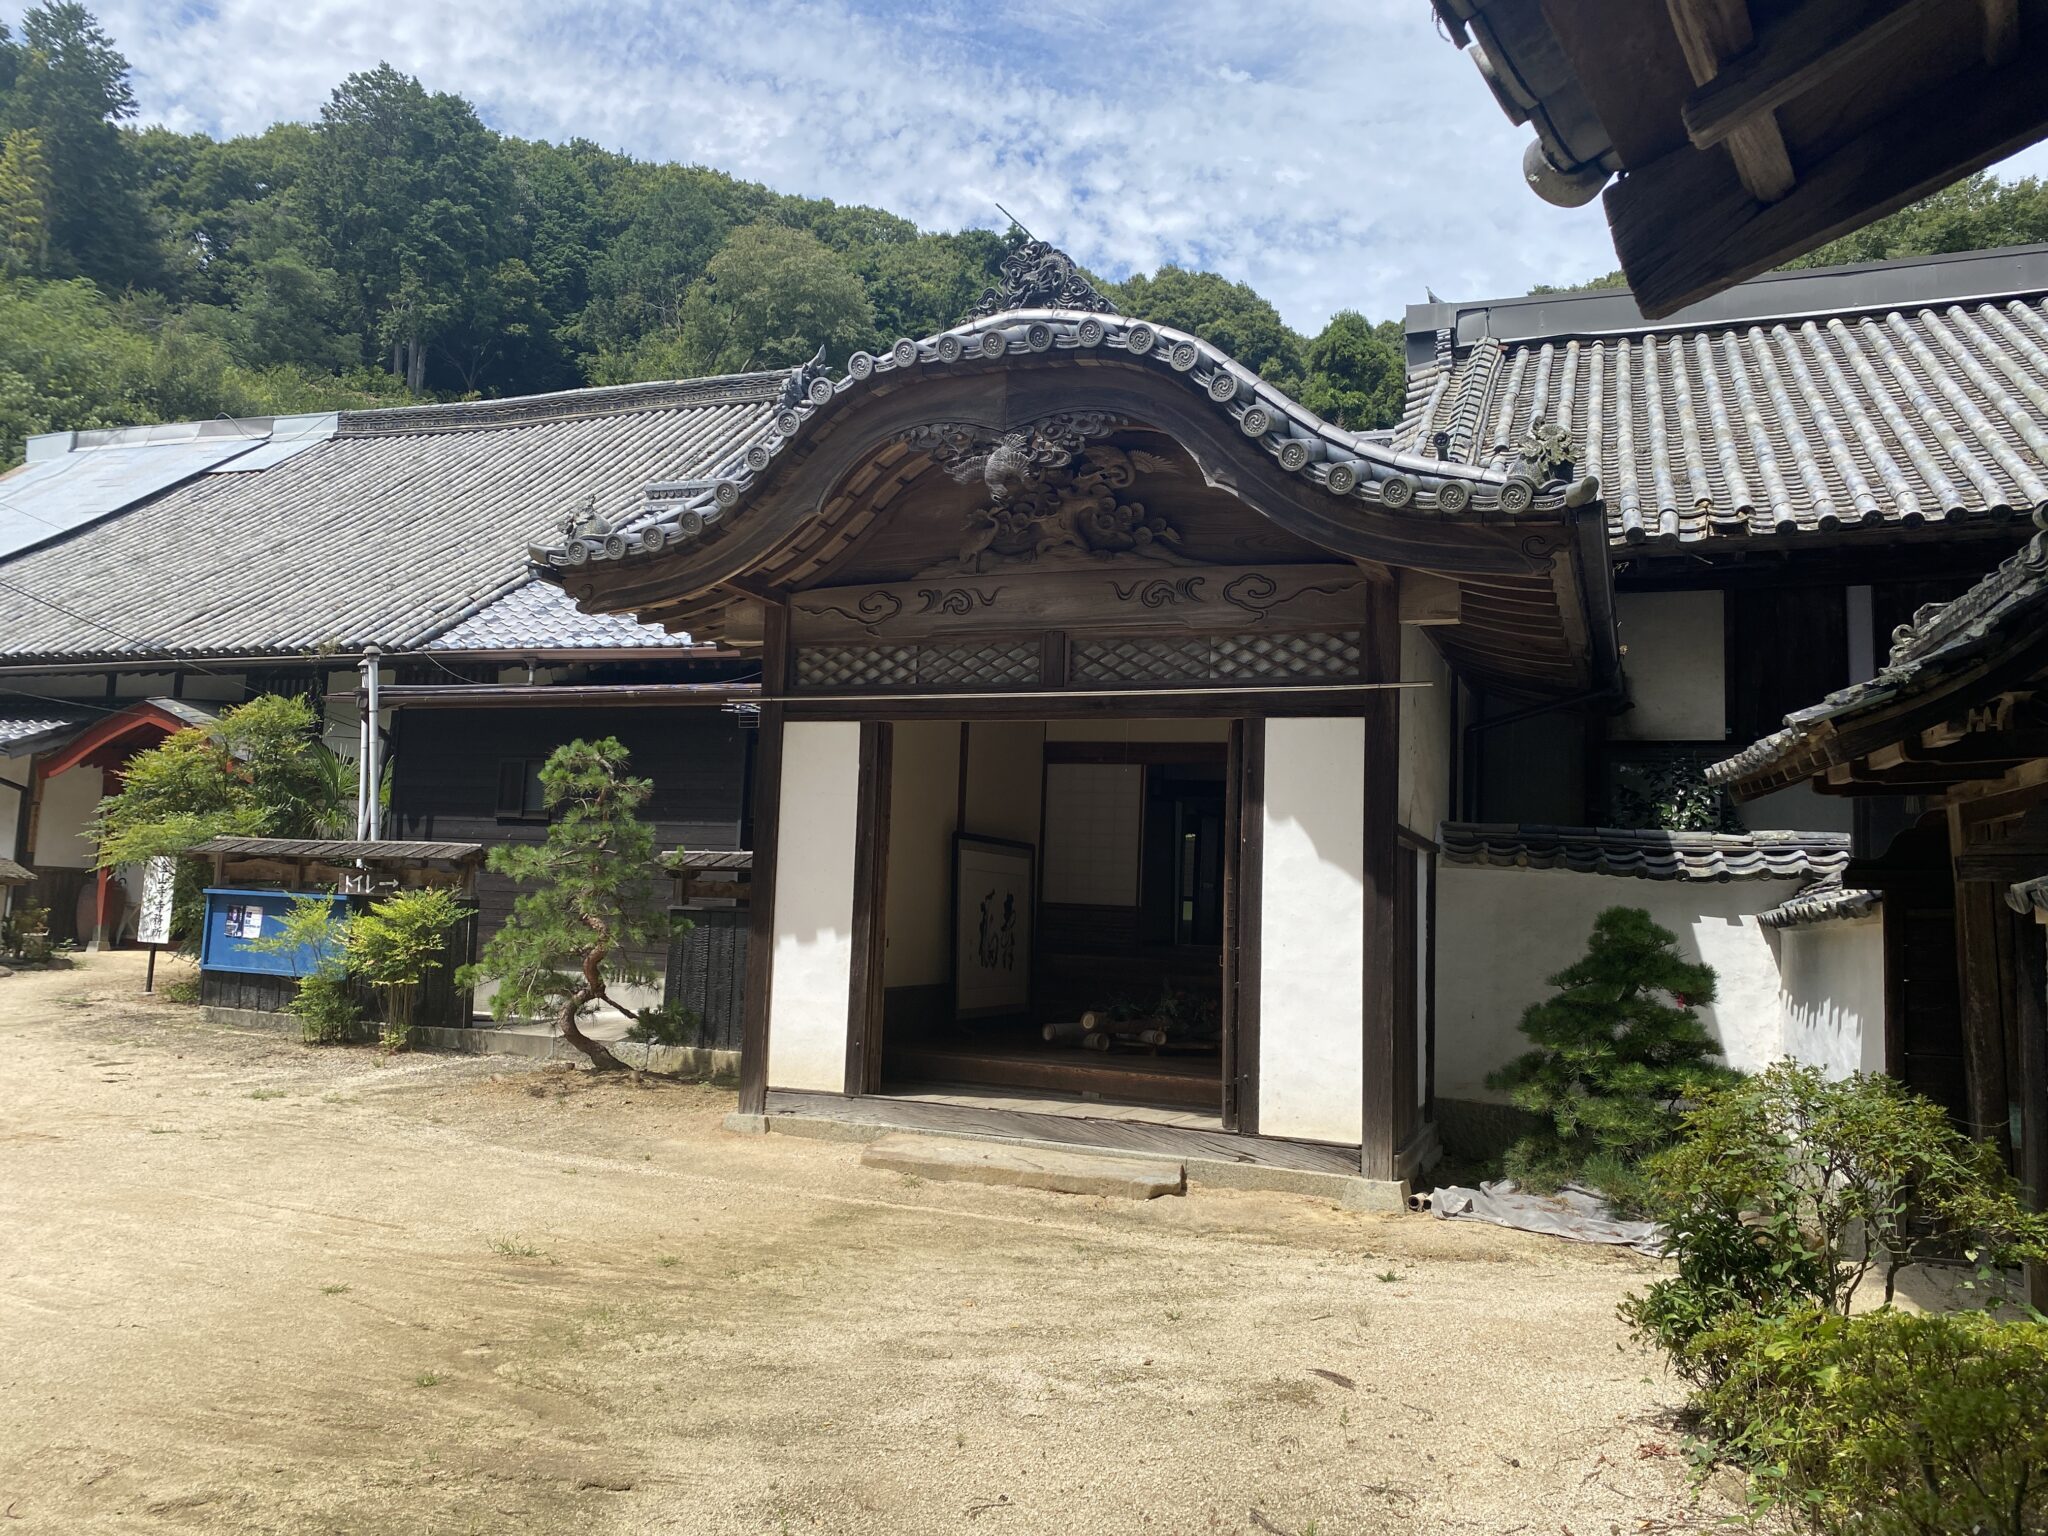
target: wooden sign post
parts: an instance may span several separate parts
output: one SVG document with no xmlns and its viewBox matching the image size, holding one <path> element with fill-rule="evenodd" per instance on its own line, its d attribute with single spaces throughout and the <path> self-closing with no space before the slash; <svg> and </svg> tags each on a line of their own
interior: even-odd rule
<svg viewBox="0 0 2048 1536">
<path fill-rule="evenodd" d="M 142 897 L 138 920 L 137 940 L 149 949 L 144 993 L 153 993 L 154 971 L 159 949 L 169 943 L 176 871 L 175 857 L 168 854 L 150 857 L 145 867 Z"/>
</svg>

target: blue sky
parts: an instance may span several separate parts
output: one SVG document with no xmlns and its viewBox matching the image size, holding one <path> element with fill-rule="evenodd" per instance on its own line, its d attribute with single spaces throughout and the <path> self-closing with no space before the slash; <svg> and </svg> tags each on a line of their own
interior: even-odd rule
<svg viewBox="0 0 2048 1536">
<path fill-rule="evenodd" d="M 1041 0 L 1037 3 L 892 4 L 877 0 L 214 0 L 204 5 L 101 0 L 92 7 L 134 66 L 143 120 L 222 134 L 255 131 L 280 118 L 312 119 L 343 74 L 385 61 L 469 99 L 496 129 L 551 141 L 580 136 L 645 158 L 702 163 L 785 191 L 877 205 L 931 228 L 1002 224 L 995 202 L 1099 272 L 1118 277 L 1167 262 L 1206 267 L 1252 284 L 1296 327 L 1313 333 L 1339 307 L 1385 319 L 1432 288 L 1445 298 L 1487 297 L 1595 276 L 1615 266 L 1600 208 L 1552 209 L 1522 187 L 1518 163 L 1527 132 L 1505 121 L 1471 63 L 1435 32 L 1426 0 L 1179 0 Z M 2048 173 L 2048 149 L 2039 146 L 2008 164 L 2008 173 Z"/>
</svg>

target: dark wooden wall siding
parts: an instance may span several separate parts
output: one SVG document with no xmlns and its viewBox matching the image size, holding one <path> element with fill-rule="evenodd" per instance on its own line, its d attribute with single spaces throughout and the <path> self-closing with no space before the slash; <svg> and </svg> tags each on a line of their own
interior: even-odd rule
<svg viewBox="0 0 2048 1536">
<path fill-rule="evenodd" d="M 688 916 L 692 926 L 673 937 L 667 957 L 664 1002 L 683 1009 L 697 1020 L 695 1046 L 738 1051 L 742 1045 L 744 977 L 752 914 L 744 907 L 693 910 Z"/>
<path fill-rule="evenodd" d="M 544 758 L 558 746 L 575 739 L 615 736 L 629 749 L 633 773 L 652 779 L 654 790 L 645 814 L 655 823 L 659 847 L 727 850 L 740 847 L 750 736 L 733 716 L 709 709 L 421 710 L 402 714 L 395 738 L 391 836 L 486 843 L 536 842 L 545 837 L 545 823 L 499 817 L 500 765 L 509 759 Z M 516 894 L 512 883 L 486 870 L 479 875 L 477 894 L 482 944 L 505 922 Z M 657 952 L 635 957 L 657 971 L 663 968 L 667 955 Z"/>
<path fill-rule="evenodd" d="M 1808 707 L 1848 683 L 1848 621 L 1844 585 L 1731 589 L 1724 599 L 1726 718 L 1730 750 L 1741 748 L 1781 727 L 1787 713 Z"/>
<path fill-rule="evenodd" d="M 397 836 L 443 840 L 501 841 L 540 840 L 544 825 L 498 819 L 499 766 L 507 759 L 544 758 L 556 747 L 580 737 L 616 736 L 631 754 L 632 772 L 651 779 L 655 788 L 646 812 L 657 826 L 664 848 L 678 844 L 707 849 L 737 848 L 743 807 L 748 735 L 734 717 L 715 710 L 448 710 L 408 712 L 395 736 L 393 806 Z"/>
</svg>

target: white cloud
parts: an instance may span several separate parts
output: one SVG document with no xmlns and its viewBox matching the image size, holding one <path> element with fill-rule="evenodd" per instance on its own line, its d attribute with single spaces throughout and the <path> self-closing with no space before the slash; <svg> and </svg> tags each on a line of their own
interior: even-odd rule
<svg viewBox="0 0 2048 1536">
<path fill-rule="evenodd" d="M 1176 260 L 1251 283 L 1295 326 L 1313 332 L 1339 307 L 1388 318 L 1432 288 L 1446 297 L 1487 297 L 1600 274 L 1615 265 L 1599 205 L 1560 211 L 1535 199 L 1518 177 L 1525 130 L 1508 125 L 1470 62 L 1434 31 L 1423 0 L 1277 0 L 1256 8 L 1215 0 L 1134 5 L 1113 0 L 898 4 L 882 0 L 517 0 L 214 0 L 201 4 L 98 0 L 97 14 L 133 64 L 144 120 L 219 133 L 253 132 L 280 118 L 311 119 L 344 74 L 385 61 L 472 101 L 492 127 L 531 138 L 585 137 L 641 157 L 702 163 L 783 191 L 878 205 L 930 228 L 1001 224 L 995 202 L 1096 270 L 1115 276 Z M 2013 168 L 2038 173 L 2047 149 Z"/>
</svg>

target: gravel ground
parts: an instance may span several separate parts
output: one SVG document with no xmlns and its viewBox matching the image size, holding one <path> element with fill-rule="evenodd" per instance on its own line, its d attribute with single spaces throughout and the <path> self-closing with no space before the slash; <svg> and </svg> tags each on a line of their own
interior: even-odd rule
<svg viewBox="0 0 2048 1536">
<path fill-rule="evenodd" d="M 684 1533 L 688 1532 L 1339 1533 L 1454 1531 L 1588 1535 L 1706 1529 L 1735 1513 L 1723 1486 L 1694 1499 L 1672 1413 L 1678 1388 L 1623 1338 L 1613 1305 L 1654 1270 L 1643 1259 L 1482 1228 L 1348 1213 L 1299 1197 L 1202 1191 L 1143 1204 L 921 1181 L 859 1167 L 856 1146 L 723 1132 L 730 1094 L 703 1086 L 595 1080 L 558 1066 L 328 1048 L 202 1024 L 195 1009 L 139 997 L 140 957 L 115 955 L 0 982 L 0 1532 Z"/>
</svg>

